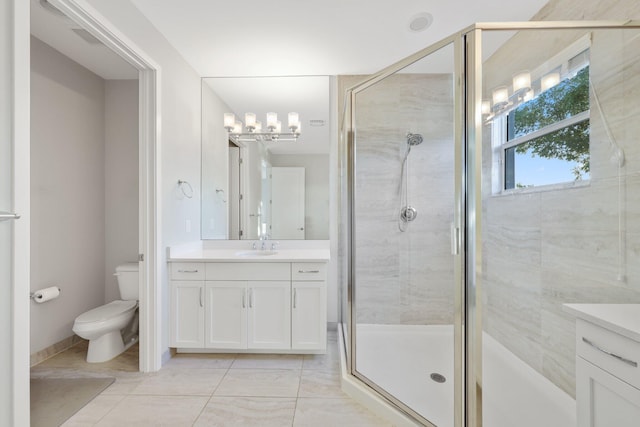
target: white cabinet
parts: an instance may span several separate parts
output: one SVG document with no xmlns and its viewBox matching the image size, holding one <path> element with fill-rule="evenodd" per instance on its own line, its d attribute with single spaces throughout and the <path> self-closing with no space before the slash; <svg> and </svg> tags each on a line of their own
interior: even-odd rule
<svg viewBox="0 0 640 427">
<path fill-rule="evenodd" d="M 170 270 L 172 275 L 171 288 L 171 346 L 180 349 L 218 350 L 223 351 L 323 353 L 326 349 L 326 263 L 252 262 L 225 263 L 204 262 L 200 263 L 172 263 Z"/>
<path fill-rule="evenodd" d="M 576 398 L 578 427 L 637 427 L 640 422 L 640 349 L 640 343 L 619 334 L 578 318 L 576 328 L 577 333 L 576 348 Z"/>
<path fill-rule="evenodd" d="M 291 336 L 291 348 L 303 350 L 323 349 L 326 345 L 326 287 L 324 282 L 318 282 L 312 281 L 308 282 L 296 281 L 292 283 Z"/>
<path fill-rule="evenodd" d="M 248 285 L 249 299 L 248 322 L 248 339 L 247 348 L 252 349 L 289 349 L 291 344 L 291 311 L 290 304 L 291 286 L 289 281 L 250 281 Z"/>
<path fill-rule="evenodd" d="M 173 281 L 171 285 L 171 344 L 176 347 L 189 348 L 200 348 L 204 346 L 204 282 L 200 281 Z"/>
<path fill-rule="evenodd" d="M 292 285 L 291 334 L 291 349 L 305 350 L 326 349 L 326 273 L 327 264 L 323 263 L 300 262 L 291 264 Z"/>
<path fill-rule="evenodd" d="M 247 287 L 233 281 L 213 281 L 206 283 L 206 305 L 204 326 L 205 332 L 205 343 L 204 347 L 209 348 L 230 349 L 247 348 Z"/>
<path fill-rule="evenodd" d="M 640 390 L 632 386 L 578 356 L 576 366 L 577 419 L 579 427 L 637 427 L 640 422 Z"/>
</svg>

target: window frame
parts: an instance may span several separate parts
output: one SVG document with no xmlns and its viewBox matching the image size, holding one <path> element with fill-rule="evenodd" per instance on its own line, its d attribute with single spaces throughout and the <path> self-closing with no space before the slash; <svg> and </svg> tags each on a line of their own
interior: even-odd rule
<svg viewBox="0 0 640 427">
<path fill-rule="evenodd" d="M 527 187 L 505 189 L 507 172 L 506 151 L 509 149 L 532 140 L 582 122 L 591 118 L 590 109 L 543 127 L 524 135 L 508 140 L 508 115 L 518 106 L 518 104 L 496 114 L 491 121 L 492 161 L 492 195 L 507 195 L 517 193 L 525 193 L 547 191 L 551 190 L 578 187 L 590 185 L 590 177 L 586 179 L 554 183 Z M 591 50 L 591 32 L 578 40 L 554 56 L 532 72 L 532 81 L 536 81 L 545 74 L 555 69 L 561 68 L 561 81 L 565 80 L 569 61 L 586 50 Z M 589 59 L 586 63 L 573 71 L 577 72 L 590 65 L 591 61 Z"/>
</svg>

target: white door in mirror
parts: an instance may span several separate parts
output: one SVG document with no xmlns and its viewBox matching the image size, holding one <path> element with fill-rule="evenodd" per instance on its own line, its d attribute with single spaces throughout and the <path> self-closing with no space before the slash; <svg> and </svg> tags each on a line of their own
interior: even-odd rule
<svg viewBox="0 0 640 427">
<path fill-rule="evenodd" d="M 305 168 L 301 167 L 274 167 L 271 169 L 272 177 L 272 231 L 271 235 L 281 239 L 305 239 Z"/>
</svg>

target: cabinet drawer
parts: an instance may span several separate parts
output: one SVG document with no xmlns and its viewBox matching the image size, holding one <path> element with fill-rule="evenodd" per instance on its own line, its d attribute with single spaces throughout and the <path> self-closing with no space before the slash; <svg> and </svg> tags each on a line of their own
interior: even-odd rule
<svg viewBox="0 0 640 427">
<path fill-rule="evenodd" d="M 290 264 L 277 262 L 273 263 L 261 263 L 242 262 L 238 263 L 206 263 L 206 280 L 291 280 Z"/>
<path fill-rule="evenodd" d="M 205 265 L 202 263 L 170 263 L 171 275 L 171 280 L 205 280 Z"/>
<path fill-rule="evenodd" d="M 576 351 L 577 355 L 637 388 L 640 388 L 640 343 L 581 319 L 577 319 L 576 328 Z"/>
<path fill-rule="evenodd" d="M 292 280 L 305 281 L 322 281 L 326 280 L 326 275 L 327 263 L 291 263 L 292 271 Z"/>
</svg>

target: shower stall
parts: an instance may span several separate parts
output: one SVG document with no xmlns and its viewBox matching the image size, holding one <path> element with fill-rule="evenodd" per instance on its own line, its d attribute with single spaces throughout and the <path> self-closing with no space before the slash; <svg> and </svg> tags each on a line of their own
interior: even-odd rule
<svg viewBox="0 0 640 427">
<path fill-rule="evenodd" d="M 342 76 L 337 81 L 346 101 L 340 106 L 342 125 L 339 155 L 341 180 L 339 243 L 341 336 L 349 381 L 394 408 L 404 421 L 429 426 L 576 426 L 576 320 L 565 303 L 640 303 L 640 167 L 640 22 L 529 22 L 473 25 L 371 76 Z"/>
</svg>

